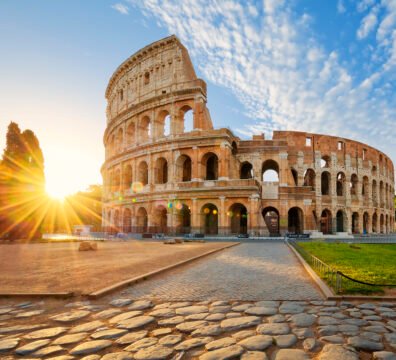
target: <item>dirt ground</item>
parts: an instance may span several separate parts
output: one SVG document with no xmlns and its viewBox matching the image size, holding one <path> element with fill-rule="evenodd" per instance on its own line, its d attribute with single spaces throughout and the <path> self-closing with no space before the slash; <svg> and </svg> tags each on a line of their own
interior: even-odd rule
<svg viewBox="0 0 396 360">
<path fill-rule="evenodd" d="M 201 254 L 211 250 L 225 247 L 228 243 L 190 243 L 167 245 L 157 242 L 127 241 L 129 242 L 98 242 L 98 251 L 78 251 L 79 243 L 72 242 L 66 243 L 0 244 L 0 293 L 32 293 L 55 292 L 75 292 L 81 294 L 87 294 L 126 279 L 132 278 Z"/>
</svg>

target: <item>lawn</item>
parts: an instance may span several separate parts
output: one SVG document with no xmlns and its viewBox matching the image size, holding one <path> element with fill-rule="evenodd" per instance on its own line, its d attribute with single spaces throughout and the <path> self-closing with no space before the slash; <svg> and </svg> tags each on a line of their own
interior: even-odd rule
<svg viewBox="0 0 396 360">
<path fill-rule="evenodd" d="M 356 244 L 334 243 L 312 242 L 301 242 L 297 244 L 336 270 L 340 271 L 351 278 L 365 282 L 376 284 L 396 284 L 396 244 Z M 343 278 L 342 289 L 342 293 L 357 294 L 369 294 L 376 293 L 383 294 L 387 288 L 379 286 L 374 287 L 356 283 Z M 394 290 L 389 291 L 394 293 Z"/>
</svg>

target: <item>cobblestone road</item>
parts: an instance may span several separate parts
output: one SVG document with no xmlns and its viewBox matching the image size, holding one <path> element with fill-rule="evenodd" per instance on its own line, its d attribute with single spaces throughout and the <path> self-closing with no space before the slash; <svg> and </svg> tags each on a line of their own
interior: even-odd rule
<svg viewBox="0 0 396 360">
<path fill-rule="evenodd" d="M 200 260 L 126 289 L 121 294 L 135 298 L 146 298 L 162 300 L 231 300 L 235 299 L 242 300 L 310 300 L 322 298 L 320 293 L 310 280 L 309 276 L 289 249 L 284 243 L 277 243 L 261 242 L 259 243 L 245 243 Z"/>
</svg>

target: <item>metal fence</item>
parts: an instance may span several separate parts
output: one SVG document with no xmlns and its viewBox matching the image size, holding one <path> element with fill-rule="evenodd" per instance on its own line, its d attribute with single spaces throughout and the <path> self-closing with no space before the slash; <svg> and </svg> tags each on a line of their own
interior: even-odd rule
<svg viewBox="0 0 396 360">
<path fill-rule="evenodd" d="M 336 294 L 346 293 L 344 292 L 353 293 L 371 293 L 375 291 L 382 291 L 382 287 L 396 287 L 396 284 L 376 284 L 363 281 L 352 278 L 333 268 L 318 258 L 307 251 L 294 240 L 288 240 L 288 243 L 293 246 L 308 263 L 321 278 L 326 281 Z M 379 241 L 369 243 L 379 244 Z M 302 240 L 305 242 L 312 241 L 310 240 Z"/>
</svg>

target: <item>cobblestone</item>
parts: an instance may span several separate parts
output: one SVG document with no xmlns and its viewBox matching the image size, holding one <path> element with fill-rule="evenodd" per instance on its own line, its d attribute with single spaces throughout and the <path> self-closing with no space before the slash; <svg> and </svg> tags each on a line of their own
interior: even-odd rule
<svg viewBox="0 0 396 360">
<path fill-rule="evenodd" d="M 272 299 L 281 300 L 315 300 L 322 299 L 321 294 L 313 284 L 300 264 L 284 243 L 245 243 L 177 269 L 142 283 L 135 285 L 122 294 L 126 297 L 153 299 L 166 301 L 171 300 L 189 301 L 210 300 L 230 300 L 234 299 L 251 301 Z"/>
</svg>

